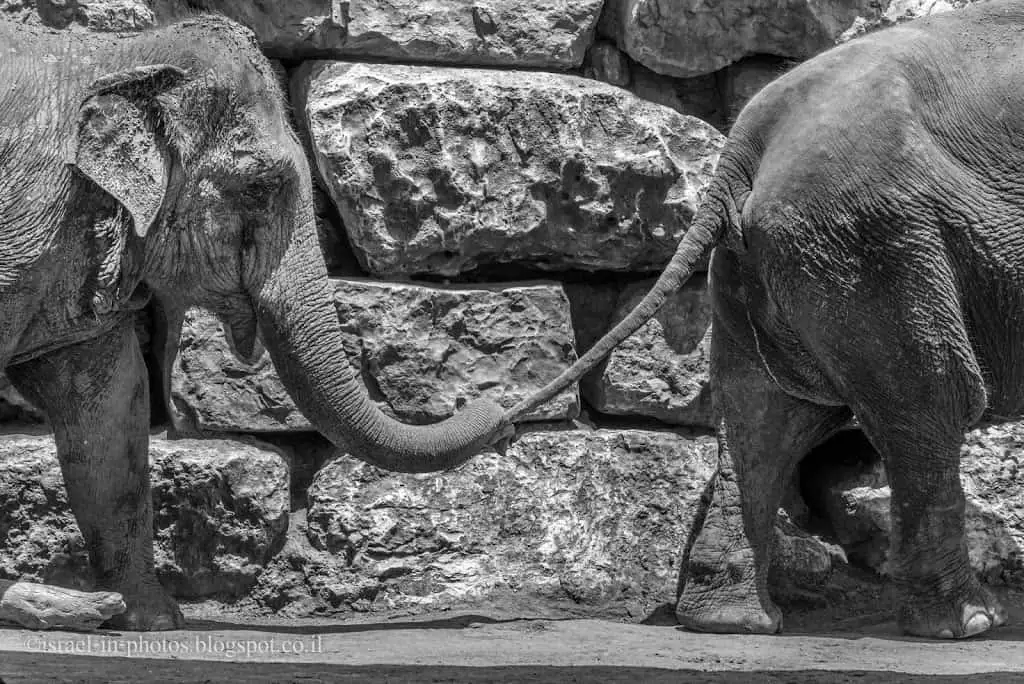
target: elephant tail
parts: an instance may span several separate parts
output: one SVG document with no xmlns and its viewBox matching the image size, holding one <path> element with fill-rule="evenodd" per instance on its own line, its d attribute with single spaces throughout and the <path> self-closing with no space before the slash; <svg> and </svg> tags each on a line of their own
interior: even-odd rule
<svg viewBox="0 0 1024 684">
<path fill-rule="evenodd" d="M 506 412 L 503 421 L 504 425 L 511 425 L 579 380 L 605 358 L 619 344 L 635 332 L 656 314 L 668 297 L 685 284 L 722 238 L 725 232 L 726 224 L 719 210 L 718 203 L 709 194 L 678 246 L 672 258 L 651 289 L 631 312 L 571 366 L 535 394 L 521 401 Z"/>
</svg>

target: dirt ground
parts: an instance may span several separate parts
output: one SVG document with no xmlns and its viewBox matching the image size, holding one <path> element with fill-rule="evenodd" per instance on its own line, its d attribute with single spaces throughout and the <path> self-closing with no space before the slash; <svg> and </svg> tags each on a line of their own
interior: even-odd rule
<svg viewBox="0 0 1024 684">
<path fill-rule="evenodd" d="M 595 682 L 640 684 L 649 682 L 778 683 L 970 682 L 976 684 L 1024 680 L 1024 593 L 999 591 L 1010 612 L 1010 624 L 979 638 L 954 642 L 929 641 L 900 636 L 887 608 L 891 603 L 888 590 L 880 589 L 869 597 L 810 609 L 788 609 L 786 634 L 775 637 L 695 634 L 676 628 L 667 610 L 641 624 L 561 616 L 558 612 L 499 609 L 424 615 L 364 616 L 355 620 L 255 618 L 214 612 L 208 607 L 187 607 L 187 630 L 143 635 L 102 631 L 86 634 L 0 628 L 0 680 L 5 684 L 36 682 L 242 682 L 315 684 L 321 682 L 442 682 L 483 684 L 492 682 L 555 683 Z"/>
</svg>

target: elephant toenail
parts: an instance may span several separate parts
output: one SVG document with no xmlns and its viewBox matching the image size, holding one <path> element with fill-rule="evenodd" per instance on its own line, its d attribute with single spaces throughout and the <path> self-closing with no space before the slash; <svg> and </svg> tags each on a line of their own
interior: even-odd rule
<svg viewBox="0 0 1024 684">
<path fill-rule="evenodd" d="M 953 634 L 951 630 L 946 628 L 942 630 L 937 634 L 937 638 L 949 639 L 953 639 Z"/>
<path fill-rule="evenodd" d="M 992 622 L 988 616 L 982 613 L 978 613 L 971 618 L 966 624 L 964 628 L 964 635 L 969 637 L 976 635 L 988 630 L 992 626 Z"/>
</svg>

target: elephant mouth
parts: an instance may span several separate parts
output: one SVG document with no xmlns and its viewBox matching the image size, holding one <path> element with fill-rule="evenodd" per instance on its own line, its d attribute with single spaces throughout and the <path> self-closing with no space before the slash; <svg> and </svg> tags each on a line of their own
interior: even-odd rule
<svg viewBox="0 0 1024 684">
<path fill-rule="evenodd" d="M 243 364 L 250 366 L 255 365 L 266 352 L 259 331 L 258 321 L 253 313 L 248 315 L 236 313 L 218 315 L 225 329 L 226 337 L 229 349 L 234 357 Z"/>
</svg>

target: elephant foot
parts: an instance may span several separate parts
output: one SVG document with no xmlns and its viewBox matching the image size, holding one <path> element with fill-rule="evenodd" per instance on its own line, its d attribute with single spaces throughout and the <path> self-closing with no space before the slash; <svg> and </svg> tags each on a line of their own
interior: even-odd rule
<svg viewBox="0 0 1024 684">
<path fill-rule="evenodd" d="M 1007 613 L 995 596 L 972 578 L 967 589 L 961 595 L 945 597 L 937 601 L 935 597 L 913 596 L 905 600 L 899 615 L 899 626 L 907 634 L 929 638 L 948 639 L 960 639 L 979 635 L 994 627 L 998 627 L 1006 623 Z"/>
<path fill-rule="evenodd" d="M 126 605 L 121 595 L 115 592 L 85 592 L 47 585 L 24 582 L 0 582 L 0 620 L 13 622 L 30 629 L 94 630 L 102 623 L 125 611 Z"/>
<path fill-rule="evenodd" d="M 103 625 L 105 628 L 126 631 L 163 631 L 181 629 L 185 627 L 185 620 L 176 601 L 158 585 L 125 593 L 126 611 L 112 617 Z"/>
<path fill-rule="evenodd" d="M 695 631 L 716 633 L 775 634 L 782 630 L 782 612 L 768 596 L 766 581 L 758 579 L 757 567 L 753 550 L 709 529 L 706 521 L 704 528 L 683 563 L 676 609 L 677 618 L 683 628 Z"/>
<path fill-rule="evenodd" d="M 782 631 L 782 612 L 772 603 L 763 609 L 760 605 L 734 604 L 724 602 L 717 605 L 709 605 L 705 602 L 695 606 L 685 603 L 685 594 L 677 605 L 677 617 L 682 627 L 692 631 L 715 633 L 774 634 Z"/>
</svg>

